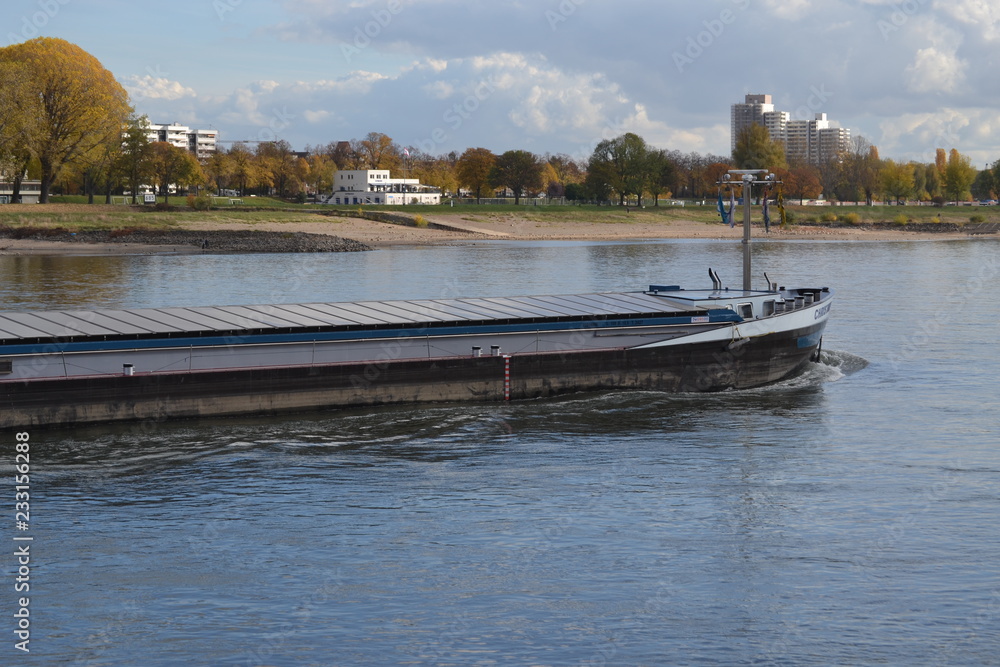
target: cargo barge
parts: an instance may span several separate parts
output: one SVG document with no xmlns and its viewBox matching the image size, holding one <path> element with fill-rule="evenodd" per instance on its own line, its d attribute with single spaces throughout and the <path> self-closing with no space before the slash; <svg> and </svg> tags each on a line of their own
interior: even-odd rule
<svg viewBox="0 0 1000 667">
<path fill-rule="evenodd" d="M 240 414 L 264 414 L 332 407 L 447 401 L 497 401 L 545 397 L 574 391 L 620 389 L 693 392 L 748 388 L 776 382 L 799 371 L 818 351 L 834 295 L 827 287 L 756 290 L 727 289 L 714 277 L 712 290 L 685 290 L 677 286 L 652 285 L 645 291 L 567 295 L 210 307 L 0 312 L 0 428 Z"/>
</svg>

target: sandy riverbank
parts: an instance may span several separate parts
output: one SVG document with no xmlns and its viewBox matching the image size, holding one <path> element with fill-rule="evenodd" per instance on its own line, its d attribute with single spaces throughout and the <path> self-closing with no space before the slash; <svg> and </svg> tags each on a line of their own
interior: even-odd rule
<svg viewBox="0 0 1000 667">
<path fill-rule="evenodd" d="M 193 220 L 179 223 L 180 229 L 198 232 L 243 232 L 252 231 L 315 234 L 340 237 L 375 247 L 397 245 L 456 244 L 492 240 L 526 241 L 553 240 L 704 239 L 739 240 L 742 236 L 742 226 L 731 228 L 716 222 L 652 219 L 637 213 L 633 221 L 613 222 L 580 222 L 561 219 L 541 219 L 505 213 L 474 216 L 458 213 L 425 215 L 428 227 L 413 227 L 379 222 L 358 218 L 316 217 L 288 222 L 260 222 L 254 223 Z M 863 225 L 823 226 L 802 225 L 783 229 L 773 227 L 769 235 L 755 225 L 755 239 L 793 240 L 884 241 L 948 240 L 969 238 L 968 232 L 950 231 L 922 231 L 902 229 L 880 229 Z M 203 249 L 161 238 L 155 243 L 71 243 L 48 240 L 0 238 L 0 255 L 41 254 L 135 254 L 225 252 L 219 247 Z"/>
<path fill-rule="evenodd" d="M 490 239 L 516 241 L 553 240 L 702 239 L 741 239 L 743 233 L 741 225 L 732 228 L 717 222 L 710 223 L 680 220 L 644 222 L 639 215 L 636 222 L 575 222 L 563 220 L 539 220 L 511 214 L 498 214 L 471 217 L 460 214 L 435 214 L 422 216 L 430 223 L 426 228 L 409 227 L 357 218 L 326 218 L 317 222 L 265 223 L 253 225 L 254 229 L 270 231 L 290 231 L 332 234 L 374 246 L 452 243 Z M 810 240 L 878 241 L 965 239 L 970 235 L 964 232 L 929 232 L 894 229 L 877 229 L 859 225 L 848 227 L 826 226 L 793 226 L 783 230 L 773 225 L 770 234 L 755 224 L 753 232 L 755 238 Z M 189 229 L 238 229 L 248 227 L 237 223 L 193 223 L 184 225 Z"/>
</svg>

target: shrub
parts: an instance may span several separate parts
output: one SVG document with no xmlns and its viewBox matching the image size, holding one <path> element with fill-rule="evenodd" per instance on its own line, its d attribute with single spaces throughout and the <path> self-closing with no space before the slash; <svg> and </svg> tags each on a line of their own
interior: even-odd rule
<svg viewBox="0 0 1000 667">
<path fill-rule="evenodd" d="M 165 202 L 159 202 L 154 205 L 154 210 L 159 211 L 164 211 L 168 212 L 176 210 L 174 206 L 169 204 Z"/>
<path fill-rule="evenodd" d="M 821 220 L 825 222 L 834 222 L 838 220 L 838 216 L 832 212 L 827 212 L 822 214 Z"/>
<path fill-rule="evenodd" d="M 856 224 L 860 222 L 860 216 L 854 212 L 850 212 L 844 216 L 844 220 L 848 223 L 852 224 Z"/>
<path fill-rule="evenodd" d="M 211 199 L 206 195 L 201 195 L 197 196 L 191 195 L 187 195 L 187 205 L 194 210 L 205 211 L 211 209 Z"/>
<path fill-rule="evenodd" d="M 979 224 L 985 222 L 985 216 L 979 214 L 975 214 L 970 217 L 970 222 Z"/>
<path fill-rule="evenodd" d="M 934 223 L 940 223 L 941 219 L 940 215 L 935 216 L 929 220 L 929 222 Z"/>
<path fill-rule="evenodd" d="M 939 195 L 932 197 L 930 200 L 934 206 L 939 207 L 943 207 L 946 201 L 944 197 Z"/>
<path fill-rule="evenodd" d="M 416 214 L 413 219 L 414 223 L 417 227 L 424 228 L 428 227 L 428 222 L 422 215 Z"/>
<path fill-rule="evenodd" d="M 893 220 L 894 223 L 900 225 L 905 225 L 909 222 L 909 218 L 903 214 L 897 214 Z"/>
</svg>

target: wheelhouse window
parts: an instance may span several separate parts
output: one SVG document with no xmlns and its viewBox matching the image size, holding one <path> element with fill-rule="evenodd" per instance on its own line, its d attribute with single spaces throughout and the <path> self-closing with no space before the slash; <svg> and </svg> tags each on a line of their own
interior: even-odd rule
<svg viewBox="0 0 1000 667">
<path fill-rule="evenodd" d="M 740 317 L 744 319 L 753 319 L 753 307 L 752 303 L 745 303 L 743 304 L 738 304 L 737 311 Z"/>
</svg>

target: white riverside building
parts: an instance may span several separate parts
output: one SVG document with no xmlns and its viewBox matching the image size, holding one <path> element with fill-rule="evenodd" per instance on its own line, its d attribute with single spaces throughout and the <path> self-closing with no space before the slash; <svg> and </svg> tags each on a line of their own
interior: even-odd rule
<svg viewBox="0 0 1000 667">
<path fill-rule="evenodd" d="M 762 125 L 768 130 L 771 139 L 783 142 L 788 163 L 822 164 L 833 158 L 839 153 L 849 151 L 851 147 L 851 132 L 849 128 L 841 128 L 838 122 L 830 120 L 825 113 L 816 113 L 813 119 L 793 119 L 789 112 L 775 110 L 771 95 L 763 94 L 747 94 L 744 103 L 733 104 L 731 108 L 731 148 L 735 150 L 737 138 L 740 132 L 754 124 Z"/>
<path fill-rule="evenodd" d="M 335 173 L 333 192 L 325 202 L 326 204 L 354 205 L 374 204 L 383 205 L 424 204 L 433 205 L 440 204 L 441 194 L 438 188 L 420 184 L 419 179 L 391 179 L 389 170 L 346 170 Z"/>
<path fill-rule="evenodd" d="M 216 152 L 219 132 L 213 129 L 194 129 L 177 123 L 165 124 L 148 123 L 147 128 L 147 134 L 151 142 L 165 142 L 193 153 L 199 160 L 206 159 Z"/>
</svg>

